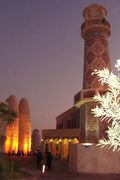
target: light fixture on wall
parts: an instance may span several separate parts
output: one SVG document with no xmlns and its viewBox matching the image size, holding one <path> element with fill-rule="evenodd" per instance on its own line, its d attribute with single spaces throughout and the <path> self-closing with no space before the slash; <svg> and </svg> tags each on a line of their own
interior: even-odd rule
<svg viewBox="0 0 120 180">
<path fill-rule="evenodd" d="M 95 144 L 93 143 L 86 142 L 81 144 L 86 147 L 89 147 Z"/>
</svg>

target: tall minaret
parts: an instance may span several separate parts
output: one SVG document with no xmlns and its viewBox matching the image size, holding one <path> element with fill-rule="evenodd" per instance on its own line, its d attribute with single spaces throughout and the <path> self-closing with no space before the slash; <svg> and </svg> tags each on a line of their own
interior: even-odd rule
<svg viewBox="0 0 120 180">
<path fill-rule="evenodd" d="M 95 4 L 93 4 L 84 9 L 83 13 L 84 19 L 85 20 L 81 27 L 81 35 L 84 40 L 85 40 L 84 55 L 84 63 L 83 84 L 83 90 L 76 94 L 74 100 L 75 106 L 80 107 L 80 141 L 83 142 L 97 142 L 97 141 L 100 137 L 105 136 L 104 132 L 105 132 L 106 125 L 104 122 L 102 123 L 98 120 L 92 115 L 91 110 L 95 105 L 93 101 L 93 96 L 97 93 L 99 92 L 100 94 L 104 93 L 107 89 L 107 87 L 102 85 L 101 84 L 98 80 L 97 76 L 91 74 L 96 69 L 109 68 L 107 69 L 111 70 L 110 58 L 109 51 L 108 38 L 110 35 L 110 25 L 108 21 L 106 19 L 107 12 L 105 8 L 103 6 Z"/>
<path fill-rule="evenodd" d="M 5 134 L 6 138 L 5 144 L 4 147 L 4 152 L 7 153 L 8 153 L 9 150 L 12 153 L 14 150 L 14 153 L 17 153 L 18 149 L 18 143 L 19 127 L 19 120 L 17 117 L 15 120 L 7 125 Z M 17 112 L 18 112 L 17 98 L 13 95 L 11 95 L 6 101 L 6 102 L 11 109 Z"/>
<path fill-rule="evenodd" d="M 100 5 L 93 4 L 84 9 L 83 14 L 85 22 L 82 24 L 81 29 L 81 34 L 84 40 L 85 40 L 84 55 L 84 64 L 83 83 L 83 89 L 94 89 L 98 88 L 102 89 L 104 88 L 101 84 L 96 77 L 97 76 L 92 76 L 91 73 L 96 69 L 100 69 L 104 67 L 111 68 L 110 59 L 108 42 L 108 38 L 110 35 L 110 25 L 106 19 L 107 12 L 105 8 Z"/>
<path fill-rule="evenodd" d="M 18 147 L 20 151 L 22 151 L 26 154 L 31 151 L 31 117 L 29 105 L 28 100 L 26 98 L 22 98 L 20 101 L 19 106 L 19 143 Z"/>
</svg>

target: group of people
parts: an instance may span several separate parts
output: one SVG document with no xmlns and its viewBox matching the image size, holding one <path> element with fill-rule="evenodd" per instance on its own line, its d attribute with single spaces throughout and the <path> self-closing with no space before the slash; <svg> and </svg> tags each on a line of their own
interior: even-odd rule
<svg viewBox="0 0 120 180">
<path fill-rule="evenodd" d="M 52 158 L 53 160 L 51 152 L 48 151 L 43 155 L 41 151 L 39 150 L 37 153 L 36 158 L 37 156 L 36 160 L 37 168 L 40 169 L 38 168 L 42 169 L 42 166 L 45 165 L 46 165 L 49 170 L 53 169 L 52 168 Z"/>
<path fill-rule="evenodd" d="M 20 156 L 24 156 L 24 152 L 19 150 L 18 150 L 16 154 L 13 149 L 12 153 L 9 149 L 8 154 L 9 155 L 15 155 Z M 32 152 L 29 152 L 28 150 L 27 155 L 32 155 Z"/>
</svg>

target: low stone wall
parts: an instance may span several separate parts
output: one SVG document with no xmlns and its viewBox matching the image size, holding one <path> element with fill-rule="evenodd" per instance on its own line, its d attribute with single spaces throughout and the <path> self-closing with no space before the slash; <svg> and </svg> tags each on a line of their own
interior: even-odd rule
<svg viewBox="0 0 120 180">
<path fill-rule="evenodd" d="M 120 175 L 120 152 L 113 152 L 112 150 L 104 149 L 101 148 L 94 145 L 87 147 L 80 144 L 74 145 L 76 144 L 71 144 L 70 147 L 69 164 L 69 169 L 74 172 L 89 173 L 119 173 Z"/>
</svg>

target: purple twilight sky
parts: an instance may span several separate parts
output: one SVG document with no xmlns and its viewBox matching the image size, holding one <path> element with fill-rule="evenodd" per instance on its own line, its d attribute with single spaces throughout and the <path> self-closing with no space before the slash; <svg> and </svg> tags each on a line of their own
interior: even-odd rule
<svg viewBox="0 0 120 180">
<path fill-rule="evenodd" d="M 56 116 L 65 111 L 73 105 L 73 97 L 82 87 L 84 51 L 84 42 L 80 35 L 80 27 L 83 21 L 82 11 L 85 7 L 93 3 L 97 3 L 102 5 L 107 9 L 108 13 L 107 18 L 111 25 L 112 34 L 109 39 L 110 51 L 112 66 L 113 68 L 116 59 L 120 58 L 120 0 L 44 0 L 0 0 L 0 74 L 0 100 L 4 101 L 9 95 L 14 94 L 20 101 L 20 98 L 25 97 L 29 100 L 32 119 L 32 129 L 36 128 L 40 129 L 48 129 L 55 128 L 56 122 Z"/>
</svg>

